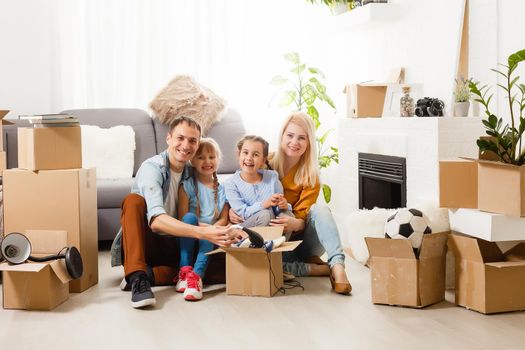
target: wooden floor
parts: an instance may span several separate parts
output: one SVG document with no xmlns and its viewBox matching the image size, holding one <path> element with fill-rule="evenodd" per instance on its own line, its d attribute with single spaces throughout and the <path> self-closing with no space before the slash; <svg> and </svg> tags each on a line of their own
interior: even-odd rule
<svg viewBox="0 0 525 350">
<path fill-rule="evenodd" d="M 500 314 L 488 316 L 453 305 L 453 293 L 447 292 L 447 301 L 421 310 L 408 308 L 373 305 L 370 301 L 370 281 L 368 269 L 348 258 L 347 271 L 354 288 L 352 296 L 347 297 L 331 293 L 328 278 L 301 278 L 305 291 L 292 290 L 283 295 L 267 298 L 227 296 L 223 289 L 205 293 L 205 298 L 199 302 L 186 302 L 170 287 L 154 287 L 157 300 L 156 307 L 148 310 L 134 310 L 129 306 L 130 292 L 120 292 L 121 268 L 110 268 L 108 250 L 99 254 L 100 284 L 81 294 L 74 294 L 67 302 L 50 312 L 36 312 L 0 310 L 0 343 L 4 349 L 202 349 L 390 349 L 525 349 L 525 312 Z"/>
</svg>

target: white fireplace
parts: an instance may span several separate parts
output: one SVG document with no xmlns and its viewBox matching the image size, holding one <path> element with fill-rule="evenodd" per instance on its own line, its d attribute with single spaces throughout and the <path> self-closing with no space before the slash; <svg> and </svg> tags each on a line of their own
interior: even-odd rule
<svg viewBox="0 0 525 350">
<path fill-rule="evenodd" d="M 406 199 L 407 207 L 422 205 L 421 204 L 439 206 L 439 160 L 461 157 L 478 157 L 478 151 L 476 140 L 485 133 L 480 117 L 458 117 L 424 118 L 413 117 L 411 118 L 348 118 L 340 119 L 338 125 L 338 142 L 340 157 L 340 162 L 333 193 L 333 208 L 340 214 L 359 209 L 358 164 L 358 152 L 368 153 L 406 158 Z"/>
</svg>

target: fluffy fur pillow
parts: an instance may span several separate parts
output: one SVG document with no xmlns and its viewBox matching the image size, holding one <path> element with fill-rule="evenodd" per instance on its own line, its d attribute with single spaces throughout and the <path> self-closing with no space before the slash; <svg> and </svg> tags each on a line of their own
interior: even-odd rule
<svg viewBox="0 0 525 350">
<path fill-rule="evenodd" d="M 150 108 L 155 112 L 155 115 L 161 123 L 168 124 L 175 118 L 179 116 L 186 116 L 195 119 L 201 126 L 203 134 L 206 135 L 208 131 L 214 123 L 220 120 L 221 114 L 225 107 L 225 102 L 211 90 L 197 83 L 192 77 L 181 75 L 172 80 L 155 98 L 150 104 Z"/>
</svg>

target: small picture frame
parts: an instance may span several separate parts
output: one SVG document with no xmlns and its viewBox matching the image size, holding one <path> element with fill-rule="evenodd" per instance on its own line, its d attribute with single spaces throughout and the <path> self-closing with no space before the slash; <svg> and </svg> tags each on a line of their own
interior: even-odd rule
<svg viewBox="0 0 525 350">
<path fill-rule="evenodd" d="M 405 85 L 410 87 L 410 95 L 414 100 L 414 105 L 417 100 L 423 97 L 423 84 L 406 84 L 390 83 L 387 87 L 383 109 L 382 117 L 400 117 L 400 100 L 403 95 L 402 89 Z"/>
</svg>

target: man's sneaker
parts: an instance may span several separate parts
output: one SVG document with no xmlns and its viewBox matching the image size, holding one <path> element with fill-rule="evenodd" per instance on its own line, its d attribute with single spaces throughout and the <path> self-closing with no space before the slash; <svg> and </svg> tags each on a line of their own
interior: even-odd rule
<svg viewBox="0 0 525 350">
<path fill-rule="evenodd" d="M 154 286 L 155 284 L 155 282 L 153 270 L 151 266 L 147 266 L 147 271 L 146 271 L 148 279 L 150 283 L 150 286 Z M 131 283 L 127 281 L 125 277 L 124 277 L 121 282 L 119 286 L 122 291 L 131 291 Z"/>
<path fill-rule="evenodd" d="M 184 294 L 184 299 L 190 301 L 197 301 L 202 299 L 203 295 L 202 290 L 203 286 L 201 277 L 196 273 L 194 271 L 190 271 L 186 276 L 187 285 Z"/>
<path fill-rule="evenodd" d="M 138 276 L 134 277 L 131 283 L 131 289 L 132 295 L 131 300 L 131 304 L 133 308 L 140 308 L 155 304 L 156 300 L 153 293 L 151 289 L 150 283 L 146 274 L 141 272 Z"/>
<path fill-rule="evenodd" d="M 193 267 L 191 266 L 184 266 L 180 268 L 178 276 L 176 279 L 176 284 L 175 288 L 176 292 L 183 293 L 187 287 L 187 276 L 189 272 L 193 272 Z"/>
</svg>

